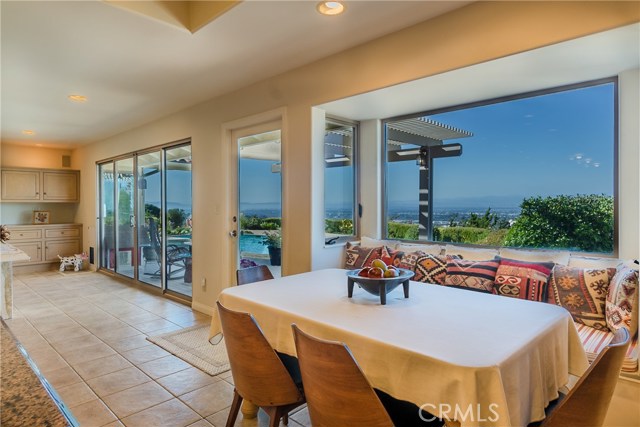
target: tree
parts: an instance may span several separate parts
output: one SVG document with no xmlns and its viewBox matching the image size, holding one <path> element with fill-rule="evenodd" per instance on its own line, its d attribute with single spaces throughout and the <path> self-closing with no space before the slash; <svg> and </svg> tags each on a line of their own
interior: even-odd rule
<svg viewBox="0 0 640 427">
<path fill-rule="evenodd" d="M 505 241 L 505 246 L 548 248 L 560 248 L 584 251 L 609 253 L 613 251 L 613 197 L 604 195 L 561 195 L 553 197 L 533 197 L 524 199 L 521 205 L 521 213 L 509 231 Z"/>
<path fill-rule="evenodd" d="M 176 229 L 180 227 L 186 222 L 187 216 L 186 212 L 182 209 L 175 208 L 167 210 L 167 221 L 170 228 Z"/>
</svg>

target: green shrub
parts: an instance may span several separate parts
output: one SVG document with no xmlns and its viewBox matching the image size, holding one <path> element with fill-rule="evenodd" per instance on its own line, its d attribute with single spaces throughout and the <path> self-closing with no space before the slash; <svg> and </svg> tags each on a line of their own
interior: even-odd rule
<svg viewBox="0 0 640 427">
<path fill-rule="evenodd" d="M 560 248 L 594 252 L 602 252 L 609 253 L 613 252 L 613 224 L 614 220 L 613 203 L 613 197 L 604 195 L 562 195 L 553 197 L 533 197 L 524 199 L 521 205 L 521 213 L 507 234 L 504 245 L 519 247 Z"/>
<path fill-rule="evenodd" d="M 418 240 L 419 230 L 418 224 L 411 224 L 394 222 L 390 221 L 388 224 L 388 239 L 413 240 Z"/>
<path fill-rule="evenodd" d="M 325 233 L 348 235 L 354 235 L 353 226 L 353 221 L 350 219 L 325 219 Z"/>
<path fill-rule="evenodd" d="M 490 234 L 491 230 L 486 228 L 470 227 L 436 227 L 434 230 L 434 241 L 461 243 L 473 243 L 478 244 L 481 240 L 486 238 Z"/>
</svg>

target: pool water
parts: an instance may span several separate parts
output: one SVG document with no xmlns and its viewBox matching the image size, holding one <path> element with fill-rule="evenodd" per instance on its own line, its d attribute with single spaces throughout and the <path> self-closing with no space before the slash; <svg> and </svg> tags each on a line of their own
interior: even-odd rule
<svg viewBox="0 0 640 427">
<path fill-rule="evenodd" d="M 267 246 L 263 242 L 263 237 L 258 235 L 240 235 L 240 251 L 245 252 L 257 254 L 268 254 Z"/>
</svg>

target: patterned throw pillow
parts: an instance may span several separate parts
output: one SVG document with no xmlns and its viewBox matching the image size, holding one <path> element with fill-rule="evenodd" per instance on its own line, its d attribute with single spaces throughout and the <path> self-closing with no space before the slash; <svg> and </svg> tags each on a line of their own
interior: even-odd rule
<svg viewBox="0 0 640 427">
<path fill-rule="evenodd" d="M 420 282 L 437 284 L 441 285 L 445 285 L 445 278 L 447 274 L 447 260 L 446 256 L 427 254 L 423 254 L 417 258 L 415 266 L 415 275 L 412 280 Z M 459 257 L 451 257 L 457 259 Z"/>
<path fill-rule="evenodd" d="M 415 251 L 413 252 L 405 252 L 399 262 L 398 267 L 401 268 L 410 270 L 415 271 L 418 259 L 426 255 L 426 253 L 419 251 Z M 414 276 L 413 280 L 417 280 Z"/>
<path fill-rule="evenodd" d="M 530 300 L 535 301 L 546 301 L 547 286 L 551 272 L 554 266 L 554 262 L 531 262 L 521 261 L 504 258 L 500 258 L 500 265 L 497 271 L 493 292 L 498 295 Z"/>
<path fill-rule="evenodd" d="M 346 250 L 345 268 L 350 269 L 358 269 L 363 267 L 370 266 L 373 260 L 381 258 L 383 247 L 369 248 L 371 247 L 364 247 L 347 243 Z"/>
<path fill-rule="evenodd" d="M 445 286 L 451 286 L 479 291 L 487 293 L 492 293 L 497 270 L 500 264 L 499 260 L 478 261 L 457 259 L 451 256 L 447 256 L 446 276 L 444 282 Z"/>
<path fill-rule="evenodd" d="M 616 274 L 616 269 L 612 268 L 596 269 L 585 269 L 556 265 L 552 272 L 548 295 L 548 302 L 564 307 L 571 313 L 574 321 L 601 330 L 608 329 L 605 317 L 605 303 L 611 279 Z"/>
<path fill-rule="evenodd" d="M 638 329 L 638 271 L 626 266 L 620 267 L 611 281 L 605 304 L 606 311 L 605 315 L 607 324 L 610 330 L 614 331 L 622 327 L 628 328 L 631 336 L 635 335 Z"/>
</svg>

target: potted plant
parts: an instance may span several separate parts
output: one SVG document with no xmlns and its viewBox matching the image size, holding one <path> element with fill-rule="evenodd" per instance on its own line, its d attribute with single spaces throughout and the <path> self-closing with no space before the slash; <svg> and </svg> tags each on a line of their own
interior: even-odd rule
<svg viewBox="0 0 640 427">
<path fill-rule="evenodd" d="M 270 262 L 272 266 L 281 266 L 281 249 L 282 239 L 280 230 L 273 230 L 271 231 L 266 231 L 263 237 L 263 243 L 266 244 L 268 249 L 270 258 Z"/>
</svg>

